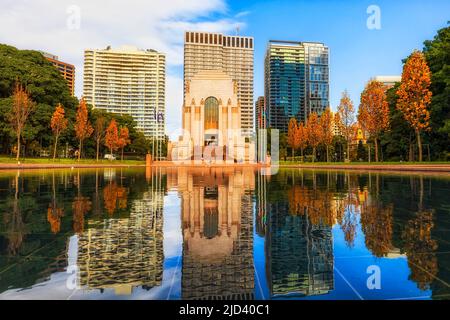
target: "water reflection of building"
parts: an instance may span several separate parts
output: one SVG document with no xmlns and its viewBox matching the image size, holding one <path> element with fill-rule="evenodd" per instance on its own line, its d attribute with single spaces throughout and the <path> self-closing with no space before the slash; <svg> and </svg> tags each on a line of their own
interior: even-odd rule
<svg viewBox="0 0 450 320">
<path fill-rule="evenodd" d="M 164 190 L 160 184 L 161 179 L 153 176 L 150 188 L 142 194 L 142 198 L 132 201 L 129 218 L 108 219 L 97 222 L 89 221 L 89 228 L 79 236 L 78 247 L 79 286 L 89 289 L 114 289 L 116 294 L 131 294 L 133 287 L 140 286 L 146 289 L 161 285 L 163 270 L 163 212 Z"/>
<path fill-rule="evenodd" d="M 259 236 L 264 237 L 266 233 L 267 211 L 267 176 L 260 174 L 256 175 L 257 184 L 256 189 L 257 193 L 256 200 L 256 221 L 255 226 L 256 228 L 256 232 Z"/>
<path fill-rule="evenodd" d="M 270 205 L 270 215 L 268 219 L 268 229 L 266 233 L 266 269 L 269 288 L 272 297 L 294 294 L 310 296 L 315 295 L 325 294 L 334 289 L 333 254 L 331 227 L 320 224 L 312 224 L 307 215 L 289 215 L 288 203 L 278 202 Z"/>
<path fill-rule="evenodd" d="M 252 299 L 254 290 L 252 201 L 251 192 L 254 188 L 254 169 L 217 168 L 219 169 L 178 169 L 178 186 L 182 201 L 182 222 L 184 246 L 183 250 L 182 299 Z"/>
</svg>

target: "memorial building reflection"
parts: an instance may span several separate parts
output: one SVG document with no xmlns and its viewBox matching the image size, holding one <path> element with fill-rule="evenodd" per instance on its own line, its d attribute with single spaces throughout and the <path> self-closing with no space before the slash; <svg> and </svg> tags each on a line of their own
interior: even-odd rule
<svg viewBox="0 0 450 320">
<path fill-rule="evenodd" d="M 234 168 L 226 169 L 215 168 L 207 169 L 192 169 L 182 168 L 175 171 L 169 171 L 167 175 L 176 174 L 177 178 L 177 186 L 181 199 L 181 211 L 183 242 L 182 291 L 182 299 L 253 299 L 254 285 L 253 254 L 253 226 L 252 195 L 255 188 L 255 179 L 254 170 L 250 168 L 238 169 Z"/>
</svg>

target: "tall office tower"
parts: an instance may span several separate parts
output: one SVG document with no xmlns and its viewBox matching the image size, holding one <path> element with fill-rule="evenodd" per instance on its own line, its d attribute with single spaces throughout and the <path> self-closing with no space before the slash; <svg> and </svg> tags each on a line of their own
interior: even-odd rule
<svg viewBox="0 0 450 320">
<path fill-rule="evenodd" d="M 197 72 L 207 70 L 221 70 L 237 82 L 237 93 L 241 109 L 241 125 L 244 136 L 249 136 L 253 130 L 253 88 L 254 42 L 252 37 L 230 36 L 216 33 L 194 32 L 185 32 L 184 57 L 184 92 L 186 95 L 187 84 Z"/>
<path fill-rule="evenodd" d="M 277 41 L 270 40 L 268 46 L 265 58 L 265 89 L 266 107 L 268 111 L 268 123 L 269 127 L 278 129 L 283 132 L 287 132 L 288 124 L 290 118 L 294 117 L 299 121 L 305 121 L 311 112 L 322 113 L 329 105 L 329 52 L 328 47 L 321 43 L 307 42 Z"/>
<path fill-rule="evenodd" d="M 255 103 L 255 125 L 256 129 L 263 129 L 267 128 L 267 117 L 265 105 L 265 101 L 264 97 L 258 97 L 257 101 Z"/>
<path fill-rule="evenodd" d="M 70 91 L 72 96 L 74 96 L 75 82 L 75 66 L 71 64 L 66 63 L 59 60 L 58 56 L 45 52 L 41 51 L 41 54 L 57 68 L 63 77 L 67 82 Z"/>
<path fill-rule="evenodd" d="M 92 104 L 94 108 L 101 109 L 113 113 L 131 115 L 137 123 L 137 129 L 142 131 L 148 137 L 164 138 L 165 132 L 165 54 L 150 49 L 141 50 L 134 47 L 125 46 L 115 49 L 108 47 L 103 50 L 85 50 L 84 73 L 84 95 L 87 103 Z"/>
</svg>

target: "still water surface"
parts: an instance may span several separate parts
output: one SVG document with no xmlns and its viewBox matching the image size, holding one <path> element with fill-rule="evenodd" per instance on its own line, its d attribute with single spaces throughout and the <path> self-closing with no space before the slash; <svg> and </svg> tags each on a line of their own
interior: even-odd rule
<svg viewBox="0 0 450 320">
<path fill-rule="evenodd" d="M 280 170 L 277 175 L 268 176 L 249 168 L 203 169 L 176 168 L 144 169 L 109 169 L 0 172 L 0 299 L 450 299 L 450 178 L 437 176 L 300 170 Z"/>
</svg>

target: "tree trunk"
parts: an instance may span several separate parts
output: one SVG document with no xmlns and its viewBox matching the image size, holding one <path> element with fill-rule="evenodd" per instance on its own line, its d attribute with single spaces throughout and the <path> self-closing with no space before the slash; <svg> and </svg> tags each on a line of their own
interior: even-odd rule
<svg viewBox="0 0 450 320">
<path fill-rule="evenodd" d="M 121 153 L 121 161 L 123 161 L 123 156 L 124 148 L 122 148 Z"/>
<path fill-rule="evenodd" d="M 302 163 L 304 160 L 303 155 L 304 157 L 303 152 L 303 148 L 301 148 L 301 159 Z"/>
<path fill-rule="evenodd" d="M 326 154 L 327 162 L 330 162 L 329 155 L 329 147 L 327 144 L 326 149 Z"/>
<path fill-rule="evenodd" d="M 112 161 L 112 145 L 110 148 L 110 161 Z"/>
<path fill-rule="evenodd" d="M 416 130 L 416 134 L 418 147 L 418 159 L 419 157 L 418 161 L 421 162 L 422 162 L 422 144 L 420 135 L 420 131 L 418 130 Z"/>
<path fill-rule="evenodd" d="M 58 135 L 56 135 L 55 140 L 54 149 L 53 156 L 53 160 L 55 160 L 56 156 L 56 152 L 58 139 Z"/>
<path fill-rule="evenodd" d="M 312 162 L 314 163 L 315 162 L 316 152 L 316 147 L 313 147 Z"/>
<path fill-rule="evenodd" d="M 294 161 L 295 151 L 293 147 L 291 148 L 292 152 L 292 161 Z"/>
<path fill-rule="evenodd" d="M 16 161 L 19 161 L 20 155 L 20 138 L 21 134 L 20 129 L 17 133 L 17 148 L 16 157 Z"/>
<path fill-rule="evenodd" d="M 347 158 L 346 156 L 347 160 L 351 161 L 350 160 L 350 141 L 348 138 L 347 143 Z"/>
<path fill-rule="evenodd" d="M 99 159 L 99 140 L 97 140 L 96 155 L 96 160 L 98 163 Z"/>
<path fill-rule="evenodd" d="M 378 154 L 378 139 L 376 138 L 374 139 L 375 145 L 375 162 L 378 162 L 379 161 Z"/>
<path fill-rule="evenodd" d="M 82 145 L 82 141 L 80 138 L 79 148 L 78 157 L 78 161 L 79 161 L 81 157 Z"/>
</svg>

